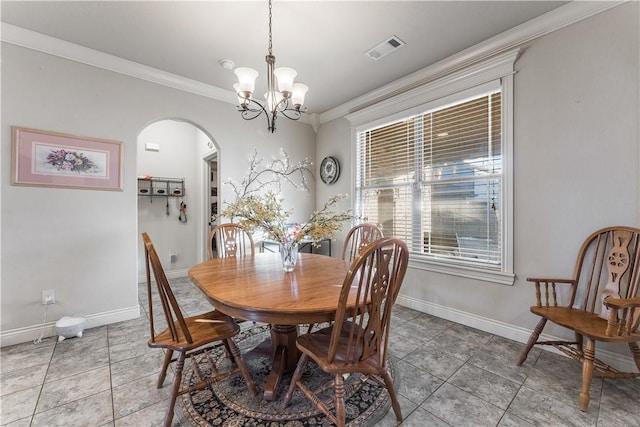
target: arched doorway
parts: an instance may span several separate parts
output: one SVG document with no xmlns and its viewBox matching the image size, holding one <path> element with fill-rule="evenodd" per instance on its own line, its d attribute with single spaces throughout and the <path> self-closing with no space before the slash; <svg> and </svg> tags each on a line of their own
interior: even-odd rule
<svg viewBox="0 0 640 427">
<path fill-rule="evenodd" d="M 213 140 L 201 128 L 186 120 L 168 119 L 155 122 L 147 126 L 139 133 L 137 143 L 138 206 L 138 233 L 148 232 L 153 241 L 169 278 L 184 277 L 191 266 L 203 260 L 206 255 L 205 239 L 208 232 L 210 217 L 211 172 L 209 166 L 209 159 L 217 158 L 218 152 Z M 138 280 L 143 282 L 145 275 L 144 252 L 141 239 L 138 239 Z M 183 192 L 176 191 L 183 187 Z"/>
</svg>

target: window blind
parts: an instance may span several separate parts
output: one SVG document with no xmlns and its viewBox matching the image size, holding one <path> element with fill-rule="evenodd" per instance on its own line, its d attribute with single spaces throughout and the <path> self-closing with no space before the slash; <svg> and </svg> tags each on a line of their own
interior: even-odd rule
<svg viewBox="0 0 640 427">
<path fill-rule="evenodd" d="M 476 263 L 499 267 L 501 262 L 502 240 L 500 222 L 501 214 L 502 150 L 501 91 L 497 90 L 479 95 L 358 133 L 357 142 L 356 209 L 361 216 L 381 227 L 385 235 L 402 238 L 413 252 L 457 262 Z"/>
</svg>

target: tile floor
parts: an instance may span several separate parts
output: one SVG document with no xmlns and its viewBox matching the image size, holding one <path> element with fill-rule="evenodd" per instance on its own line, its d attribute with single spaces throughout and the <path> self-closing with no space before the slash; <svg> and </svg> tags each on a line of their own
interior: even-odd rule
<svg viewBox="0 0 640 427">
<path fill-rule="evenodd" d="M 405 419 L 401 426 L 501 426 L 582 426 L 640 426 L 640 380 L 610 380 L 594 379 L 588 413 L 577 410 L 577 397 L 580 381 L 580 367 L 573 360 L 534 348 L 523 368 L 514 366 L 522 344 L 396 305 L 390 347 L 398 379 L 399 397 Z M 12 426 L 160 426 L 166 407 L 170 378 L 162 389 L 156 389 L 155 384 L 162 361 L 161 351 L 147 348 L 148 317 L 144 314 L 138 319 L 86 330 L 83 337 L 58 342 L 53 338 L 45 339 L 41 344 L 25 343 L 1 349 L 0 405 L 1 411 L 0 424 Z M 174 290 L 186 314 L 191 315 L 211 309 L 188 279 L 172 280 Z M 378 425 L 382 427 L 398 425 L 391 410 Z M 174 426 L 189 426 L 177 410 Z M 146 310 L 146 290 L 141 286 L 141 306 Z"/>
</svg>

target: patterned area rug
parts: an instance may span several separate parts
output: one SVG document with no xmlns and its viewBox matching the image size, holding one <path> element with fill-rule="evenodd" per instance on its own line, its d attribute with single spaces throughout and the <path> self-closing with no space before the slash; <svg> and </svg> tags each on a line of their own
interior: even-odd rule
<svg viewBox="0 0 640 427">
<path fill-rule="evenodd" d="M 297 391 L 288 407 L 283 410 L 280 406 L 291 378 L 292 373 L 285 374 L 279 383 L 275 402 L 267 402 L 262 397 L 264 383 L 270 369 L 270 361 L 266 354 L 247 351 L 255 348 L 269 337 L 269 330 L 267 325 L 244 322 L 242 331 L 235 339 L 243 354 L 256 384 L 258 396 L 249 396 L 243 377 L 238 374 L 202 390 L 183 395 L 180 400 L 184 417 L 195 426 L 256 426 L 285 427 L 328 426 L 333 424 L 310 401 Z M 351 427 L 364 427 L 374 425 L 387 413 L 391 405 L 388 394 L 384 388 L 374 380 L 365 378 L 359 375 L 350 375 L 345 381 L 346 424 Z M 304 383 L 312 389 L 331 378 L 310 361 L 303 376 Z M 221 370 L 227 368 L 228 361 L 224 353 L 224 348 L 221 346 L 207 353 L 212 360 L 219 365 Z M 205 354 L 197 358 L 199 367 L 203 375 L 207 375 L 211 370 Z M 193 369 L 190 365 L 185 371 L 183 380 L 192 384 L 198 381 Z M 331 394 L 327 393 L 323 398 L 333 410 Z M 394 367 L 390 365 L 392 376 Z"/>
</svg>

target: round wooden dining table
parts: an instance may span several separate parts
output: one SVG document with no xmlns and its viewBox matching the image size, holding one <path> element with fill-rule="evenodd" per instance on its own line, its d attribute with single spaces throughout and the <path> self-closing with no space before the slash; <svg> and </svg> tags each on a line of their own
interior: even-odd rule
<svg viewBox="0 0 640 427">
<path fill-rule="evenodd" d="M 240 257 L 235 257 L 212 259 L 196 265 L 189 270 L 189 276 L 211 304 L 218 310 L 232 317 L 271 324 L 271 354 L 272 368 L 266 383 L 264 395 L 265 400 L 274 400 L 278 383 L 283 372 L 295 369 L 298 358 L 296 339 L 298 335 L 298 325 L 330 321 L 334 319 L 343 282 L 350 265 L 343 260 L 322 255 L 303 253 L 299 253 L 294 272 L 284 272 L 280 255 L 276 253 L 259 253 Z"/>
</svg>

